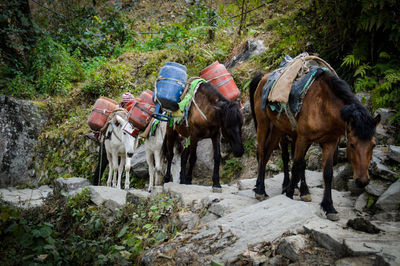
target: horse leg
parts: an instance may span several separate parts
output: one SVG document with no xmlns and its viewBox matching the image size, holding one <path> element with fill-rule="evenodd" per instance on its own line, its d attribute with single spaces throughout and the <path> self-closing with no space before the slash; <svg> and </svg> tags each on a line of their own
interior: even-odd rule
<svg viewBox="0 0 400 266">
<path fill-rule="evenodd" d="M 154 160 L 153 153 L 149 151 L 146 150 L 146 160 L 148 165 L 149 171 L 149 183 L 148 192 L 152 192 L 151 191 L 153 187 L 154 177 Z"/>
<path fill-rule="evenodd" d="M 214 193 L 222 193 L 222 188 L 220 184 L 219 173 L 220 163 L 221 159 L 220 148 L 220 136 L 221 135 L 217 134 L 216 135 L 212 137 L 213 150 L 214 154 L 214 166 L 212 179 L 213 183 L 212 190 Z"/>
<path fill-rule="evenodd" d="M 161 185 L 160 182 L 160 174 L 162 170 L 161 163 L 161 150 L 158 150 L 154 152 L 154 157 L 155 171 L 155 180 L 154 185 L 158 186 Z"/>
<path fill-rule="evenodd" d="M 301 175 L 300 186 L 300 199 L 303 201 L 307 202 L 311 202 L 312 201 L 309 190 L 308 185 L 306 183 L 305 174 L 303 175 Z M 308 145 L 304 154 L 306 154 L 306 153 L 311 145 Z"/>
<path fill-rule="evenodd" d="M 189 148 L 189 156 L 188 154 L 189 162 L 189 166 L 188 173 L 186 176 L 187 184 L 192 184 L 192 174 L 197 158 L 197 148 L 198 140 L 193 138 L 191 141 Z"/>
<path fill-rule="evenodd" d="M 174 154 L 174 147 L 177 136 L 178 137 L 176 132 L 173 129 L 173 128 L 167 125 L 166 135 L 165 136 L 167 155 L 167 168 L 166 173 L 164 177 L 164 183 L 167 183 L 171 181 L 172 180 L 171 175 L 171 167 Z"/>
<path fill-rule="evenodd" d="M 119 162 L 118 161 L 118 155 L 117 153 L 113 153 L 112 157 L 113 171 L 113 178 L 112 183 L 113 181 L 113 187 L 116 187 L 117 185 L 117 178 Z"/>
<path fill-rule="evenodd" d="M 306 164 L 304 158 L 308 145 L 309 145 L 304 138 L 298 136 L 295 143 L 294 160 L 292 168 L 292 176 L 291 181 L 289 187 L 286 192 L 286 194 L 289 198 L 293 199 L 294 191 L 300 179 L 305 181 L 305 172 Z"/>
<path fill-rule="evenodd" d="M 126 158 L 125 167 L 125 174 L 126 172 L 125 181 L 124 188 L 125 190 L 129 190 L 130 186 L 130 175 L 131 161 L 131 157 L 127 156 Z"/>
<path fill-rule="evenodd" d="M 107 182 L 107 186 L 110 187 L 111 187 L 112 183 L 112 178 L 114 169 L 112 157 L 111 153 L 108 153 L 107 151 L 107 156 L 109 164 L 109 172 Z"/>
<path fill-rule="evenodd" d="M 189 148 L 185 148 L 182 153 L 181 156 L 181 163 L 180 180 L 180 184 L 189 184 L 186 178 L 186 168 L 187 160 L 189 156 Z"/>
<path fill-rule="evenodd" d="M 266 140 L 259 142 L 258 152 L 259 156 L 259 160 L 258 169 L 259 173 L 257 178 L 256 187 L 256 199 L 262 200 L 269 196 L 265 193 L 265 166 L 269 158 L 273 151 L 278 145 L 280 141 L 282 136 L 282 132 L 271 124 L 269 125 L 270 129 L 268 131 Z M 257 136 L 259 136 L 259 132 L 258 130 L 262 127 L 258 127 L 257 132 Z"/>
<path fill-rule="evenodd" d="M 255 194 L 255 198 L 259 200 L 263 200 L 267 198 L 268 196 L 265 191 L 265 181 L 264 183 L 265 175 L 265 167 L 267 160 L 266 161 L 265 150 L 265 145 L 267 137 L 269 132 L 270 122 L 266 120 L 262 120 L 263 123 L 259 123 L 258 127 L 257 128 L 257 148 L 258 170 L 258 174 L 255 188 L 254 189 Z"/>
<path fill-rule="evenodd" d="M 124 168 L 126 159 L 125 156 L 121 156 L 121 158 L 118 168 L 118 177 L 117 188 L 120 189 L 121 189 L 121 185 L 122 175 Z"/>
<path fill-rule="evenodd" d="M 321 203 L 322 208 L 326 214 L 328 219 L 334 221 L 339 220 L 339 216 L 333 205 L 331 190 L 332 181 L 333 175 L 333 156 L 337 145 L 337 141 L 333 142 L 323 144 L 323 154 L 322 158 L 323 170 L 323 177 L 325 186 L 324 189 L 324 194 L 323 199 Z"/>
</svg>

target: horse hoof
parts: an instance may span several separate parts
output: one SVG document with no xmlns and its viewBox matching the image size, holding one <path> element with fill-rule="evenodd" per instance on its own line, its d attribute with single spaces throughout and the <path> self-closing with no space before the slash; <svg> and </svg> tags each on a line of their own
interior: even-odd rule
<svg viewBox="0 0 400 266">
<path fill-rule="evenodd" d="M 328 220 L 334 221 L 338 221 L 340 218 L 338 213 L 329 213 L 326 215 Z"/>
<path fill-rule="evenodd" d="M 268 195 L 264 194 L 259 194 L 255 193 L 255 198 L 260 201 L 262 201 L 268 198 Z"/>
<path fill-rule="evenodd" d="M 220 187 L 212 187 L 212 192 L 215 193 L 222 193 L 222 188 Z"/>
<path fill-rule="evenodd" d="M 310 194 L 305 194 L 307 195 L 304 195 L 300 197 L 302 201 L 307 202 L 311 202 L 312 200 Z"/>
<path fill-rule="evenodd" d="M 294 191 L 294 196 L 299 196 L 300 194 L 300 192 L 298 188 L 297 187 Z"/>
</svg>

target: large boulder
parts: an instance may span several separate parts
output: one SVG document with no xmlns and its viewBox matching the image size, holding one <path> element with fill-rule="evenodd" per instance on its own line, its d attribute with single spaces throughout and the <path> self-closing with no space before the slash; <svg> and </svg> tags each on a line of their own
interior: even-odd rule
<svg viewBox="0 0 400 266">
<path fill-rule="evenodd" d="M 225 64 L 226 68 L 231 68 L 249 59 L 254 56 L 259 56 L 269 48 L 264 45 L 264 41 L 259 39 L 260 40 L 254 39 L 249 39 L 244 42 L 243 42 L 233 51 L 233 55 Z"/>
<path fill-rule="evenodd" d="M 398 180 L 392 184 L 379 198 L 376 203 L 376 206 L 380 209 L 386 211 L 392 211 L 396 210 L 398 211 L 400 207 L 400 180 Z"/>
<path fill-rule="evenodd" d="M 25 188 L 27 189 L 19 189 L 12 187 L 4 188 L 0 189 L 0 198 L 4 201 L 9 203 L 14 206 L 22 208 L 26 208 L 39 207 L 43 205 L 45 199 L 53 193 L 53 190 L 49 186 L 45 185 L 35 189 Z"/>
<path fill-rule="evenodd" d="M 33 169 L 33 162 L 34 148 L 37 142 L 38 136 L 46 121 L 44 113 L 33 103 L 29 101 L 15 99 L 4 95 L 0 95 L 0 187 L 13 186 L 21 184 L 31 183 L 35 173 Z"/>
</svg>

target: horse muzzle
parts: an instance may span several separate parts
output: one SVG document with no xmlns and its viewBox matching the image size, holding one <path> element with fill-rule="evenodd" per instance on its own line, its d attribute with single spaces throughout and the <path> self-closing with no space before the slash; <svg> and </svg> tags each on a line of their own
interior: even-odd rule
<svg viewBox="0 0 400 266">
<path fill-rule="evenodd" d="M 369 184 L 370 180 L 366 177 L 360 177 L 355 179 L 355 184 L 358 186 L 356 187 L 362 188 L 366 187 Z"/>
</svg>

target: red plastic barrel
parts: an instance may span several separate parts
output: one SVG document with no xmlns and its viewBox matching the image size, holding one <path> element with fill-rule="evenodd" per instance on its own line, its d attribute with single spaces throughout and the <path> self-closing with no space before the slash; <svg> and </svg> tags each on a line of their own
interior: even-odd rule
<svg viewBox="0 0 400 266">
<path fill-rule="evenodd" d="M 149 90 L 146 90 L 137 98 L 127 104 L 127 109 L 129 113 L 129 120 L 133 125 L 141 130 L 145 130 L 152 117 L 150 116 L 154 113 L 155 105 L 152 99 L 153 92 Z"/>
<path fill-rule="evenodd" d="M 240 94 L 240 92 L 234 81 L 232 77 L 226 69 L 224 65 L 217 61 L 212 64 L 204 69 L 200 73 L 200 77 L 204 79 L 209 82 L 216 87 L 218 91 L 222 94 L 229 100 L 233 100 L 237 98 Z"/>
<path fill-rule="evenodd" d="M 109 115 L 112 111 L 116 109 L 117 105 L 117 102 L 109 98 L 101 96 L 99 99 L 97 99 L 95 103 L 92 111 L 87 122 L 90 128 L 95 131 L 99 131 L 105 124 Z"/>
</svg>

